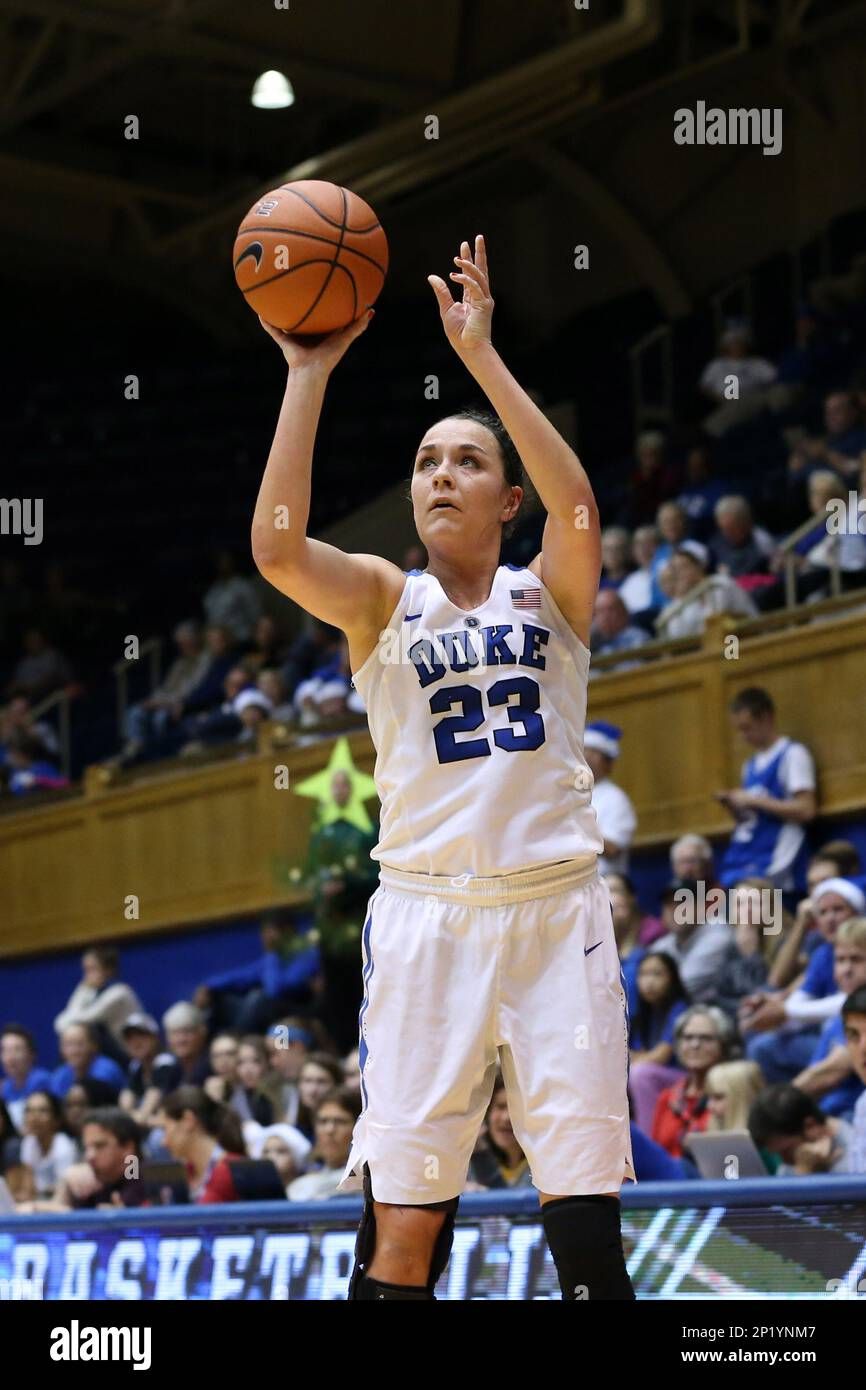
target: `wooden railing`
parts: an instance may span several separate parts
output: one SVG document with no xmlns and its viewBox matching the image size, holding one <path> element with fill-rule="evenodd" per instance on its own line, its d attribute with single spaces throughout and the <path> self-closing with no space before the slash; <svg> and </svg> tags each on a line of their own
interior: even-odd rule
<svg viewBox="0 0 866 1390">
<path fill-rule="evenodd" d="M 81 794 L 45 804 L 25 799 L 0 821 L 0 954 L 10 955 L 206 922 L 300 899 L 304 891 L 288 879 L 288 868 L 302 865 L 315 803 L 294 794 L 290 788 L 327 764 L 332 740 L 298 747 L 280 726 L 264 725 L 257 750 L 192 767 L 188 763 L 148 766 L 122 777 L 98 767 L 89 769 Z M 619 723 L 625 733 L 615 778 L 631 795 L 638 813 L 637 846 L 660 846 L 689 830 L 716 837 L 730 833 L 731 821 L 712 793 L 738 783 L 741 761 L 749 752 L 734 736 L 727 707 L 734 694 L 750 684 L 766 687 L 777 703 L 780 730 L 808 744 L 817 759 L 821 814 L 843 814 L 866 809 L 866 592 L 752 620 L 713 617 L 702 637 L 649 645 L 626 654 L 639 668 L 603 673 L 590 685 L 589 714 Z M 370 773 L 375 753 L 364 728 L 348 735 L 356 766 Z M 593 663 L 600 673 L 624 659 L 620 654 Z M 288 768 L 289 790 L 278 789 L 280 767 Z"/>
</svg>

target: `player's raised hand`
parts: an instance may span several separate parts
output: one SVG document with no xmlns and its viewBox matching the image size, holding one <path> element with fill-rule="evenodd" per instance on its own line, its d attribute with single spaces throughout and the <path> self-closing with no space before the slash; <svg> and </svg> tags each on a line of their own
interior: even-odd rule
<svg viewBox="0 0 866 1390">
<path fill-rule="evenodd" d="M 271 336 L 281 349 L 289 368 L 316 366 L 329 373 L 338 363 L 350 345 L 368 326 L 374 315 L 374 310 L 369 308 L 344 329 L 317 338 L 290 334 L 266 321 L 259 315 L 259 321 L 263 329 Z"/>
<path fill-rule="evenodd" d="M 491 326 L 494 303 L 490 290 L 485 243 L 482 235 L 476 235 L 474 259 L 468 241 L 462 241 L 460 255 L 454 258 L 458 270 L 450 272 L 450 278 L 463 286 L 462 300 L 454 301 L 448 286 L 440 277 L 433 275 L 427 277 L 436 297 L 444 329 L 449 342 L 461 358 L 466 358 L 491 342 Z"/>
</svg>

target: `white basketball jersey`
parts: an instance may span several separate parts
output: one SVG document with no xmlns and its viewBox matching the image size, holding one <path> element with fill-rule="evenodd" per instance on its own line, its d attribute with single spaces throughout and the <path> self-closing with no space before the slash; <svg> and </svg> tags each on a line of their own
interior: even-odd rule
<svg viewBox="0 0 866 1390">
<path fill-rule="evenodd" d="M 371 857 L 395 869 L 434 875 L 491 877 L 599 853 L 604 849 L 591 803 L 592 776 L 582 754 L 590 654 L 568 624 L 542 582 L 527 568 L 508 565 L 498 567 L 487 602 L 468 613 L 452 604 L 434 575 L 410 571 L 399 603 L 378 644 L 352 680 L 364 701 L 376 754 L 375 779 L 382 806 L 380 837 Z"/>
</svg>

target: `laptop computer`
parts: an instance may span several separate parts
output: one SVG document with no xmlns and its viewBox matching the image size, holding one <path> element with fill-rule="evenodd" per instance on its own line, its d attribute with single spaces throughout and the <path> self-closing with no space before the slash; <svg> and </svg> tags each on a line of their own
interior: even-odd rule
<svg viewBox="0 0 866 1390">
<path fill-rule="evenodd" d="M 713 1180 L 732 1180 L 740 1178 L 769 1176 L 769 1172 L 748 1130 L 690 1132 L 684 1142 L 684 1149 L 693 1159 L 702 1178 Z"/>
</svg>

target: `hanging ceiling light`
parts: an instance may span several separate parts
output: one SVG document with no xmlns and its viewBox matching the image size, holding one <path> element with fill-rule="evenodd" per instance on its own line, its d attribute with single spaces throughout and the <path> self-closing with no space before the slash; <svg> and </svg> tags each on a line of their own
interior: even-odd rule
<svg viewBox="0 0 866 1390">
<path fill-rule="evenodd" d="M 267 70 L 257 78 L 252 91 L 251 102 L 253 106 L 263 109 L 277 109 L 291 106 L 295 100 L 294 92 L 291 84 L 281 72 L 274 70 Z"/>
</svg>

